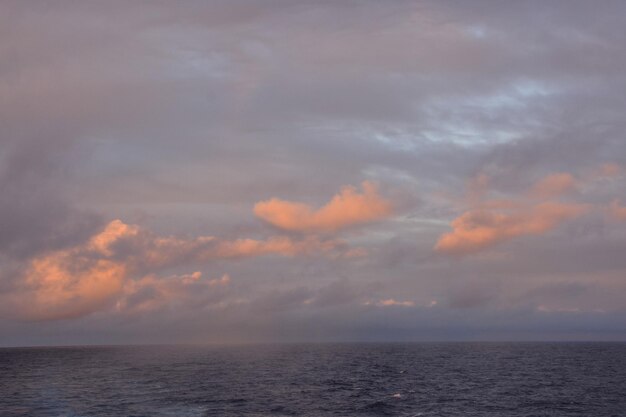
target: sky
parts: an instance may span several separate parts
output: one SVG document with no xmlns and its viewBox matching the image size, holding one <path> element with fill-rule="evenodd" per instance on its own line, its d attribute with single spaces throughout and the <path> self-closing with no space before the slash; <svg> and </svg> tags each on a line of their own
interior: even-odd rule
<svg viewBox="0 0 626 417">
<path fill-rule="evenodd" d="M 490 340 L 626 340 L 626 2 L 616 1 L 308 1 L 8 1 L 0 3 L 0 342 L 1 346 L 93 344 Z"/>
</svg>

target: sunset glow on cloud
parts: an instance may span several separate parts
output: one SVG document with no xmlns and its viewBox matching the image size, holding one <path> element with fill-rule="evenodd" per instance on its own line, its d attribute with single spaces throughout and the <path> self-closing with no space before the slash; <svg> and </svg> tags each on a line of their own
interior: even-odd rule
<svg viewBox="0 0 626 417">
<path fill-rule="evenodd" d="M 74 2 L 60 0 L 50 7 L 46 2 L 0 1 L 0 48 L 0 345 L 283 341 L 525 339 L 626 340 L 626 74 L 623 30 L 626 2 L 536 2 L 531 8 L 524 2 L 342 1 Z"/>
<path fill-rule="evenodd" d="M 520 196 L 522 199 L 472 201 L 479 207 L 473 208 L 462 214 L 451 222 L 452 232 L 443 234 L 438 240 L 435 246 L 436 251 L 461 254 L 476 252 L 517 237 L 544 234 L 551 231 L 566 221 L 576 218 L 590 211 L 590 206 L 583 204 L 559 201 L 554 199 L 574 190 L 576 185 L 574 177 L 568 173 L 558 173 L 549 175 L 537 181 L 531 188 L 529 197 Z M 483 188 L 482 196 L 486 195 L 488 180 L 482 180 Z"/>
<path fill-rule="evenodd" d="M 540 198 L 548 198 L 557 197 L 563 194 L 574 190 L 576 186 L 576 181 L 572 175 L 568 173 L 556 173 L 558 174 L 553 174 L 546 177 L 537 182 L 533 187 L 531 191 L 532 194 Z"/>
<path fill-rule="evenodd" d="M 313 238 L 295 241 L 288 237 L 276 236 L 263 240 L 248 239 L 222 240 L 211 237 L 202 237 L 191 239 L 158 236 L 118 220 L 113 220 L 101 231 L 89 239 L 85 244 L 68 249 L 52 252 L 32 259 L 24 272 L 22 289 L 9 301 L 16 305 L 16 312 L 21 317 L 34 320 L 49 320 L 75 318 L 109 308 L 114 305 L 123 310 L 131 304 L 130 300 L 146 289 L 156 294 L 147 300 L 132 307 L 133 311 L 145 310 L 187 298 L 189 292 L 205 287 L 210 288 L 229 284 L 231 278 L 226 274 L 221 279 L 202 280 L 200 271 L 190 275 L 158 277 L 153 273 L 189 263 L 204 263 L 224 259 L 240 259 L 274 254 L 291 257 L 301 255 L 319 254 L 332 256 L 351 255 L 353 250 L 340 242 Z"/>
<path fill-rule="evenodd" d="M 566 220 L 572 219 L 584 214 L 588 209 L 584 206 L 549 202 L 527 207 L 519 207 L 506 212 L 487 210 L 475 210 L 464 213 L 452 222 L 453 231 L 442 235 L 437 242 L 435 249 L 439 251 L 455 253 L 467 253 L 477 251 L 516 237 L 528 235 L 539 235 L 552 230 Z"/>
<path fill-rule="evenodd" d="M 622 173 L 622 169 L 621 166 L 615 163 L 606 163 L 601 166 L 599 173 L 600 176 L 605 177 L 609 177 L 609 178 L 618 176 Z"/>
<path fill-rule="evenodd" d="M 316 209 L 306 204 L 282 200 L 275 198 L 257 203 L 254 208 L 255 215 L 278 228 L 291 231 L 308 232 L 322 232 L 335 231 L 347 227 L 379 220 L 390 215 L 392 211 L 392 206 L 390 202 L 379 196 L 376 185 L 365 181 L 361 186 L 362 192 L 351 186 L 345 187 L 326 204 L 320 208 Z"/>
<path fill-rule="evenodd" d="M 614 218 L 618 220 L 626 220 L 626 205 L 622 205 L 619 200 L 614 200 L 610 205 L 609 209 L 610 213 L 613 217 Z"/>
</svg>

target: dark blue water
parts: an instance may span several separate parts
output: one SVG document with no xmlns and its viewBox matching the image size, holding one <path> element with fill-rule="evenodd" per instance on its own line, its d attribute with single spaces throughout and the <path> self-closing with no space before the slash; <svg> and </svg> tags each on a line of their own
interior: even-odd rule
<svg viewBox="0 0 626 417">
<path fill-rule="evenodd" d="M 231 347 L 90 347 L 68 348 L 18 348 L 0 349 L 0 416 L 382 416 L 626 416 L 626 344 L 452 343 L 448 344 L 377 344 L 267 345 Z"/>
</svg>

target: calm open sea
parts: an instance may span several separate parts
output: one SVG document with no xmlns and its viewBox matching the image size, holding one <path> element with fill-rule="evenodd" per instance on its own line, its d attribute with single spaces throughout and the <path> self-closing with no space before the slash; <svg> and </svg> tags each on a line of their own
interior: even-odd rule
<svg viewBox="0 0 626 417">
<path fill-rule="evenodd" d="M 379 416 L 584 416 L 589 417 L 626 416 L 626 343 L 427 343 L 423 344 L 348 344 L 262 345 L 233 347 L 181 346 L 36 348 L 0 348 L 0 416 Z"/>
</svg>

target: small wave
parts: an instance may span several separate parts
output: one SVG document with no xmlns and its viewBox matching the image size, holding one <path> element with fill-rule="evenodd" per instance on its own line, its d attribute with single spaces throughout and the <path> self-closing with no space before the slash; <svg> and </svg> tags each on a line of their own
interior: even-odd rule
<svg viewBox="0 0 626 417">
<path fill-rule="evenodd" d="M 384 401 L 379 401 L 381 400 L 368 404 L 363 408 L 368 409 L 376 409 L 387 408 L 391 406 L 391 405 Z"/>
<path fill-rule="evenodd" d="M 272 413 L 279 413 L 285 415 L 294 415 L 295 413 L 284 406 L 277 406 L 269 410 Z"/>
<path fill-rule="evenodd" d="M 247 401 L 245 398 L 233 398 L 226 400 L 229 403 L 243 403 Z"/>
<path fill-rule="evenodd" d="M 381 400 L 379 400 L 366 405 L 363 407 L 363 411 L 371 412 L 377 415 L 395 415 L 392 411 L 395 407 L 393 405 Z"/>
</svg>

